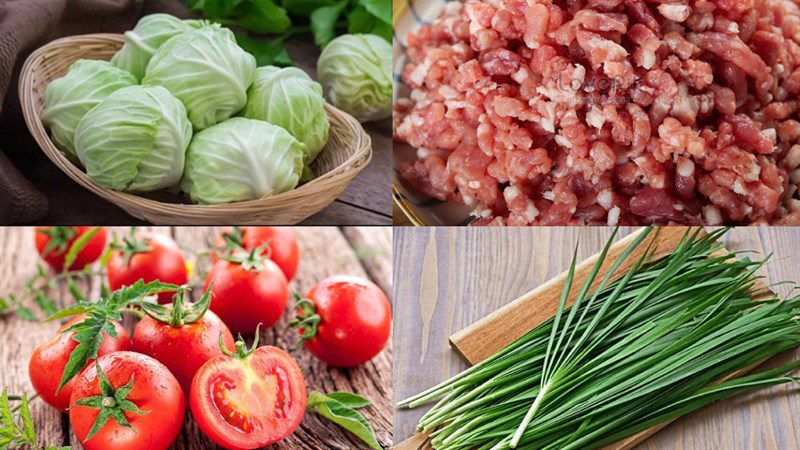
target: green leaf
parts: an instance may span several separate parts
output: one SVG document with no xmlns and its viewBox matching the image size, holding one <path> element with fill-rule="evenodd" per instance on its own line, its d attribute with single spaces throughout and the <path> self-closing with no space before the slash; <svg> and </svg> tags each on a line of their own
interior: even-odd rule
<svg viewBox="0 0 800 450">
<path fill-rule="evenodd" d="M 4 299 L 3 302 L 8 302 L 9 306 L 12 304 L 14 305 L 14 311 L 21 319 L 29 321 L 36 321 L 37 319 L 34 313 L 27 308 L 13 295 L 10 295 Z"/>
<path fill-rule="evenodd" d="M 332 6 L 338 3 L 340 0 L 282 0 L 282 4 L 289 14 L 300 17 L 309 17 L 312 12 L 322 7 Z"/>
<path fill-rule="evenodd" d="M 4 297 L 0 297 L 0 313 L 4 313 L 9 311 L 10 307 L 9 303 Z"/>
<path fill-rule="evenodd" d="M 34 427 L 31 419 L 27 395 L 23 394 L 21 398 L 16 398 L 22 401 L 20 405 L 12 409 L 9 403 L 9 396 L 6 388 L 4 388 L 0 399 L 0 448 L 14 448 L 36 446 L 36 436 Z M 15 417 L 15 411 L 20 411 Z"/>
<path fill-rule="evenodd" d="M 240 3 L 235 9 L 235 14 L 238 18 L 235 23 L 238 26 L 249 31 L 261 34 L 272 34 L 281 33 L 289 29 L 291 25 L 291 21 L 285 9 L 275 4 L 273 0 L 251 0 L 249 1 Z"/>
<path fill-rule="evenodd" d="M 347 16 L 349 24 L 348 27 L 348 32 L 352 34 L 374 34 L 382 37 L 391 43 L 392 36 L 392 28 L 391 24 L 384 22 L 369 12 L 362 6 L 358 6 L 350 12 Z"/>
<path fill-rule="evenodd" d="M 87 232 L 79 236 L 70 247 L 65 256 L 64 270 L 67 270 L 73 263 L 77 257 L 80 251 L 84 249 L 91 239 L 101 231 L 101 227 L 94 227 Z M 77 269 L 84 269 L 81 267 Z"/>
<path fill-rule="evenodd" d="M 311 27 L 315 42 L 319 47 L 325 47 L 335 36 L 335 26 L 347 4 L 347 0 L 343 0 L 335 5 L 322 7 L 318 8 L 312 12 L 310 17 Z"/>
<path fill-rule="evenodd" d="M 75 312 L 85 313 L 86 317 L 82 322 L 74 324 L 62 332 L 76 332 L 72 339 L 79 343 L 71 353 L 67 364 L 64 370 L 57 392 L 86 366 L 90 359 L 96 359 L 98 349 L 104 333 L 117 337 L 116 330 L 112 322 L 121 320 L 120 312 L 130 305 L 138 303 L 144 298 L 161 292 L 182 291 L 183 287 L 158 281 L 146 283 L 141 279 L 131 285 L 122 288 L 99 300 L 95 303 L 82 303 L 54 314 L 50 319 L 65 317 Z"/>
<path fill-rule="evenodd" d="M 338 392 L 334 392 L 326 394 L 328 397 L 338 401 L 344 405 L 351 408 L 358 409 L 368 406 L 372 403 L 371 400 L 353 393 L 337 391 Z"/>
<path fill-rule="evenodd" d="M 207 17 L 212 18 L 221 18 L 228 17 L 233 11 L 235 5 L 239 2 L 228 0 L 196 0 L 192 2 L 191 1 L 189 6 L 193 10 L 201 12 Z"/>
<path fill-rule="evenodd" d="M 392 3 L 388 0 L 358 0 L 358 3 L 363 7 L 371 14 L 386 24 L 392 25 Z"/>
<path fill-rule="evenodd" d="M 258 66 L 273 65 L 283 67 L 293 66 L 294 64 L 285 48 L 284 43 L 282 39 L 269 40 L 252 38 L 241 34 L 236 35 L 237 42 L 244 50 L 253 55 L 256 59 Z"/>
<path fill-rule="evenodd" d="M 42 311 L 48 316 L 55 314 L 58 310 L 55 304 L 53 299 L 47 297 L 43 291 L 39 291 L 34 295 L 34 299 L 37 304 Z"/>
<path fill-rule="evenodd" d="M 316 391 L 312 391 L 308 397 L 307 410 L 314 412 L 330 420 L 356 436 L 374 449 L 381 450 L 381 447 L 377 440 L 373 429 L 363 416 L 355 410 L 330 397 Z"/>
</svg>

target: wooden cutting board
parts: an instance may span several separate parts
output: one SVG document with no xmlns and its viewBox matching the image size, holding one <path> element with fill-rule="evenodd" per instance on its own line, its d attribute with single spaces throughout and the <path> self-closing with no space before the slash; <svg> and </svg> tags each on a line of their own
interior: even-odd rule
<svg viewBox="0 0 800 450">
<path fill-rule="evenodd" d="M 476 364 L 499 351 L 529 331 L 555 315 L 558 303 L 567 275 L 566 271 L 557 276 L 478 321 L 451 336 L 449 340 L 452 348 L 470 364 Z M 687 230 L 683 227 L 661 227 L 654 230 L 631 254 L 621 265 L 612 279 L 622 278 L 652 242 L 651 251 L 654 258 L 660 258 L 668 255 L 676 249 Z M 613 243 L 592 287 L 597 286 L 604 275 L 614 263 L 617 258 L 642 231 L 637 231 Z M 628 450 L 634 447 L 670 423 L 666 422 L 606 446 L 601 450 Z M 569 303 L 571 303 L 599 257 L 598 253 L 576 265 L 575 273 Z M 408 439 L 394 446 L 394 450 L 431 450 L 426 434 L 418 433 Z M 759 363 L 734 373 L 720 381 L 741 376 L 759 365 Z M 764 296 L 770 295 L 763 283 L 757 282 L 757 287 L 765 290 Z M 724 248 L 714 254 L 728 254 Z M 706 231 L 700 230 L 701 235 L 707 235 Z"/>
</svg>

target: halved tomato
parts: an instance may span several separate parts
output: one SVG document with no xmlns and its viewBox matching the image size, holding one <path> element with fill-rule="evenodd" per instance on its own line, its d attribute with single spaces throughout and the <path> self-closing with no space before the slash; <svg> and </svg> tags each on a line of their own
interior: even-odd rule
<svg viewBox="0 0 800 450">
<path fill-rule="evenodd" d="M 233 354 L 224 349 L 225 355 L 216 357 L 205 363 L 194 377 L 190 393 L 190 404 L 193 415 L 201 430 L 216 443 L 228 449 L 253 449 L 268 445 L 286 438 L 298 427 L 304 415 L 307 397 L 304 376 L 293 358 L 281 349 L 270 346 L 247 350 L 242 340 L 236 343 L 237 353 Z"/>
</svg>

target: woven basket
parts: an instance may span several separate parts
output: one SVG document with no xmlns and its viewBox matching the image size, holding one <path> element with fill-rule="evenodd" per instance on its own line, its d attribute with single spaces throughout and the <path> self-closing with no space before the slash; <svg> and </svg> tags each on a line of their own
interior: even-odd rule
<svg viewBox="0 0 800 450">
<path fill-rule="evenodd" d="M 72 163 L 51 141 L 41 119 L 45 107 L 44 96 L 47 85 L 55 79 L 64 75 L 71 64 L 78 59 L 96 59 L 109 60 L 124 43 L 124 36 L 115 34 L 92 34 L 63 38 L 49 43 L 32 53 L 23 66 L 19 84 L 19 89 L 24 116 L 29 130 L 48 158 L 71 178 L 95 194 L 117 205 L 133 216 L 157 224 L 180 225 L 263 224 L 294 224 L 318 212 L 334 201 L 354 178 L 369 162 L 372 156 L 371 139 L 356 119 L 336 108 L 325 104 L 331 126 L 329 142 L 311 166 L 316 178 L 292 191 L 260 199 L 221 205 L 191 205 L 186 197 L 164 191 L 139 195 L 115 191 L 99 185 L 89 178 L 83 170 Z"/>
</svg>

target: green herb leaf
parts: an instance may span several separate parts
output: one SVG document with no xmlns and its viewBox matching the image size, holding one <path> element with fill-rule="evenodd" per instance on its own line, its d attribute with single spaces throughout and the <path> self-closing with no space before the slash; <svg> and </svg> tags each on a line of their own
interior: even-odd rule
<svg viewBox="0 0 800 450">
<path fill-rule="evenodd" d="M 70 247 L 65 256 L 64 265 L 64 269 L 65 271 L 72 266 L 80 251 L 84 249 L 91 239 L 101 231 L 101 227 L 94 227 L 87 232 L 79 236 Z M 83 269 L 82 266 L 76 269 Z"/>
<path fill-rule="evenodd" d="M 48 316 L 55 314 L 58 310 L 54 302 L 54 300 L 45 295 L 44 291 L 38 291 L 34 296 L 34 300 L 42 311 Z"/>
<path fill-rule="evenodd" d="M 372 403 L 371 400 L 353 393 L 337 391 L 337 392 L 328 393 L 327 396 L 328 397 L 338 401 L 344 405 L 351 408 L 355 409 L 359 409 L 368 406 Z"/>
<path fill-rule="evenodd" d="M 350 12 L 347 16 L 349 23 L 348 32 L 354 34 L 374 34 L 382 37 L 391 43 L 392 36 L 392 27 L 390 23 L 384 22 L 365 9 L 363 6 L 358 6 Z"/>
<path fill-rule="evenodd" d="M 240 34 L 236 35 L 237 42 L 244 50 L 253 55 L 256 59 L 258 66 L 273 65 L 281 67 L 293 66 L 294 64 L 285 48 L 283 39 L 268 40 L 264 39 L 256 39 Z"/>
<path fill-rule="evenodd" d="M 241 28 L 261 34 L 272 34 L 281 33 L 289 29 L 291 25 L 291 21 L 285 9 L 279 6 L 272 0 L 252 0 L 238 4 L 234 11 L 237 18 L 235 24 Z"/>
<path fill-rule="evenodd" d="M 372 448 L 377 450 L 381 450 L 381 447 L 377 440 L 373 429 L 363 416 L 355 410 L 330 397 L 316 391 L 312 391 L 308 397 L 307 406 L 307 410 L 320 414 L 358 437 Z"/>
<path fill-rule="evenodd" d="M 333 6 L 339 2 L 339 0 L 282 0 L 282 4 L 289 14 L 300 17 L 309 17 L 311 12 L 323 7 Z"/>
<path fill-rule="evenodd" d="M 21 404 L 12 410 L 9 403 L 10 398 L 5 387 L 0 397 L 0 448 L 15 448 L 36 445 L 36 435 L 31 418 L 27 396 L 23 394 L 21 398 Z M 19 411 L 18 415 L 13 414 L 17 410 Z"/>
<path fill-rule="evenodd" d="M 315 42 L 319 47 L 325 47 L 336 36 L 335 29 L 336 24 L 342 14 L 347 3 L 347 0 L 343 0 L 335 5 L 322 7 L 318 8 L 312 12 L 310 17 L 311 27 Z"/>
<path fill-rule="evenodd" d="M 386 24 L 392 25 L 392 6 L 390 2 L 386 0 L 358 0 L 358 3 L 363 7 L 371 14 Z"/>
<path fill-rule="evenodd" d="M 83 302 L 70 308 L 61 311 L 51 316 L 49 320 L 68 316 L 78 312 L 86 314 L 86 319 L 79 323 L 75 324 L 62 332 L 76 332 L 72 339 L 79 343 L 71 354 L 62 376 L 57 392 L 60 392 L 64 385 L 82 370 L 90 360 L 95 358 L 104 333 L 117 338 L 116 330 L 113 321 L 121 320 L 120 312 L 129 305 L 139 303 L 143 298 L 163 292 L 176 291 L 183 291 L 183 287 L 158 281 L 146 283 L 141 279 L 132 285 L 120 289 L 94 303 Z"/>
</svg>

